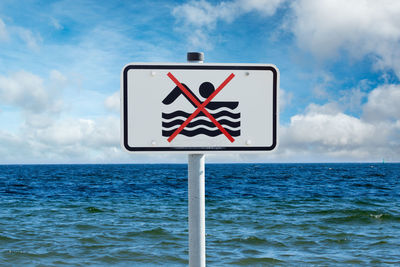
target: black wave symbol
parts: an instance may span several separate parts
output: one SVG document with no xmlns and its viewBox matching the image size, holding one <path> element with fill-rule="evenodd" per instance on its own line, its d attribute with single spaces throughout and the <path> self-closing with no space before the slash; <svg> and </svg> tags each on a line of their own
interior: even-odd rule
<svg viewBox="0 0 400 267">
<path fill-rule="evenodd" d="M 162 118 L 165 119 L 171 119 L 180 116 L 187 118 L 191 115 L 191 113 L 187 113 L 183 111 L 174 111 L 176 112 L 168 113 L 162 113 Z M 223 116 L 227 116 L 233 119 L 239 119 L 240 117 L 240 113 L 232 113 L 224 110 L 212 115 L 215 119 L 217 119 Z M 202 112 L 201 112 L 195 117 L 206 117 L 206 115 Z"/>
<path fill-rule="evenodd" d="M 190 122 L 186 127 L 189 128 L 195 127 L 201 125 L 211 127 L 216 127 L 214 123 L 209 120 L 204 120 L 200 119 L 200 120 Z M 168 128 L 182 125 L 184 122 L 184 120 L 177 119 L 170 122 L 162 122 L 162 127 Z M 218 121 L 221 125 L 222 126 L 229 126 L 233 128 L 240 127 L 240 121 L 236 122 L 233 122 L 226 119 L 223 119 Z"/>
<path fill-rule="evenodd" d="M 202 128 L 198 128 L 198 129 L 190 131 L 190 130 L 183 129 L 179 134 L 186 135 L 184 136 L 192 137 L 197 135 L 202 134 L 212 137 L 218 136 L 219 135 L 223 133 L 218 129 L 216 130 L 209 130 Z M 241 136 L 240 135 L 240 130 L 236 130 L 224 129 L 233 137 Z M 176 129 L 172 130 L 168 130 L 170 131 L 164 130 L 163 129 L 162 134 L 164 137 L 168 137 L 170 136 L 174 133 Z"/>
</svg>

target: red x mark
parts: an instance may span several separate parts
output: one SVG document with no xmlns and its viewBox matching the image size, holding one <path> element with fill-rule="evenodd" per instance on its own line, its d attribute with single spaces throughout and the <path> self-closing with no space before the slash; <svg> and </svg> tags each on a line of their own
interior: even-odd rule
<svg viewBox="0 0 400 267">
<path fill-rule="evenodd" d="M 196 105 L 198 107 L 192 115 L 188 117 L 186 121 L 167 139 L 169 143 L 188 125 L 193 118 L 197 116 L 197 114 L 201 111 L 210 119 L 227 138 L 232 142 L 234 142 L 233 138 L 220 124 L 205 108 L 210 101 L 231 81 L 235 75 L 232 72 L 226 79 L 202 104 L 195 98 L 193 96 L 173 75 L 169 72 L 167 75 Z"/>
</svg>

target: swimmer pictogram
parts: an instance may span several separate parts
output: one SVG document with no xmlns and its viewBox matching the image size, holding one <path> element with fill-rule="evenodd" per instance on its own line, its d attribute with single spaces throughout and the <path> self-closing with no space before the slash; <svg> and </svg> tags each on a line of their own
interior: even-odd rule
<svg viewBox="0 0 400 267">
<path fill-rule="evenodd" d="M 196 136 L 202 134 L 210 137 L 214 137 L 223 134 L 232 142 L 236 141 L 233 137 L 240 137 L 240 112 L 234 113 L 240 103 L 237 101 L 211 101 L 235 76 L 232 72 L 216 90 L 212 83 L 207 81 L 202 83 L 199 88 L 200 96 L 206 99 L 203 103 L 190 88 L 185 84 L 178 81 L 170 71 L 167 75 L 176 85 L 168 95 L 167 95 L 162 102 L 165 105 L 171 105 L 179 96 L 183 95 L 196 110 L 192 113 L 188 113 L 182 110 L 177 110 L 170 113 L 162 113 L 162 136 L 167 137 L 169 143 L 179 134 L 190 137 Z"/>
</svg>

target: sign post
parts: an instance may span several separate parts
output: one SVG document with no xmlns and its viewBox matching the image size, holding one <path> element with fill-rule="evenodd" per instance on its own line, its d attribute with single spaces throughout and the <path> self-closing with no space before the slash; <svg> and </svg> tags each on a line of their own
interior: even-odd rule
<svg viewBox="0 0 400 267">
<path fill-rule="evenodd" d="M 205 154 L 188 154 L 188 213 L 189 235 L 189 267 L 204 267 L 206 262 L 205 245 Z M 203 53 L 188 53 L 187 58 L 188 62 L 197 63 L 203 63 L 204 59 Z"/>
<path fill-rule="evenodd" d="M 189 267 L 205 266 L 205 154 L 188 154 L 188 206 L 189 238 Z"/>
<path fill-rule="evenodd" d="M 204 59 L 203 53 L 187 53 L 188 63 L 132 63 L 124 66 L 121 77 L 121 145 L 127 152 L 179 152 L 188 154 L 189 266 L 205 266 L 205 157 L 204 152 L 218 153 L 237 152 L 263 152 L 273 150 L 277 145 L 279 72 L 275 66 L 264 64 L 202 64 Z"/>
</svg>

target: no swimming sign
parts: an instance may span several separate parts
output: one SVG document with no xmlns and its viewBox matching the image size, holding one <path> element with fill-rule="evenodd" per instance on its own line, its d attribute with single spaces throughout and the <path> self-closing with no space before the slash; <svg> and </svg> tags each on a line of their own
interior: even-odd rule
<svg viewBox="0 0 400 267">
<path fill-rule="evenodd" d="M 121 92 L 122 100 L 122 144 L 125 149 L 132 152 L 149 151 L 267 151 L 274 149 L 277 143 L 277 125 L 278 121 L 277 102 L 277 97 L 279 85 L 279 72 L 275 66 L 262 64 L 177 64 L 134 63 L 126 65 L 122 72 Z"/>
</svg>

